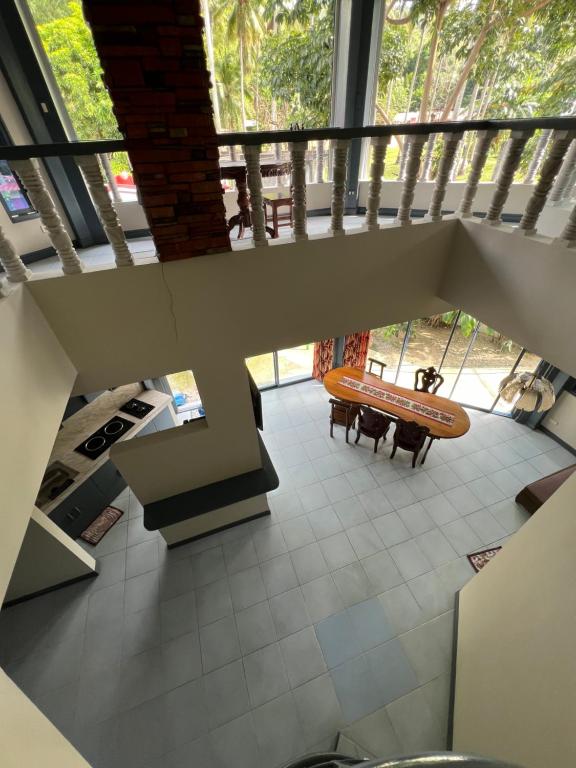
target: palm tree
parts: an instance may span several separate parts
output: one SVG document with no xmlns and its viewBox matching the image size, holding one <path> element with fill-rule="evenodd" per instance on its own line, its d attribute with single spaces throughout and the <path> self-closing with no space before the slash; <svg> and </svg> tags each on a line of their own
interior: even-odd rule
<svg viewBox="0 0 576 768">
<path fill-rule="evenodd" d="M 227 19 L 227 29 L 229 34 L 235 36 L 238 41 L 240 70 L 240 94 L 242 121 L 243 130 L 246 130 L 246 105 L 245 84 L 246 66 L 251 54 L 256 46 L 259 35 L 262 31 L 261 10 L 260 3 L 256 0 L 216 0 L 214 16 L 219 17 L 229 10 L 230 14 Z"/>
</svg>

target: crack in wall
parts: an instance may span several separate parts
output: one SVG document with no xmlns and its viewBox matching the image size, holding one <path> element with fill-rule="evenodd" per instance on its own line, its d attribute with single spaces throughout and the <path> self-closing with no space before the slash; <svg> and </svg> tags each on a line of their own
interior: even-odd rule
<svg viewBox="0 0 576 768">
<path fill-rule="evenodd" d="M 165 267 L 165 263 L 160 261 L 162 280 L 167 291 L 169 296 L 169 302 L 168 304 L 170 313 L 173 321 L 175 337 L 177 342 L 179 342 L 179 335 L 178 328 L 177 319 L 174 308 L 174 296 L 172 292 L 166 277 L 164 269 Z"/>
</svg>

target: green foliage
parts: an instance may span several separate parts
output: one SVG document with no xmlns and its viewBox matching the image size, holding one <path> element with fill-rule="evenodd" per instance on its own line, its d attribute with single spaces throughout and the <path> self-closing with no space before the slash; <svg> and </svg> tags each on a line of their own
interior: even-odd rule
<svg viewBox="0 0 576 768">
<path fill-rule="evenodd" d="M 38 32 L 53 69 L 54 75 L 62 93 L 64 101 L 79 139 L 90 140 L 120 137 L 113 113 L 111 101 L 102 81 L 100 64 L 94 46 L 91 34 L 82 14 L 81 3 L 77 0 L 71 0 L 68 4 L 68 15 L 39 25 Z"/>
<path fill-rule="evenodd" d="M 380 56 L 378 78 L 378 86 L 381 94 L 387 86 L 389 81 L 393 80 L 401 75 L 407 67 L 410 55 L 409 41 L 410 31 L 406 26 L 397 26 L 385 25 L 382 34 L 382 42 Z"/>
<path fill-rule="evenodd" d="M 42 24 L 65 16 L 69 14 L 69 0 L 28 0 L 28 5 L 36 24 Z"/>
</svg>

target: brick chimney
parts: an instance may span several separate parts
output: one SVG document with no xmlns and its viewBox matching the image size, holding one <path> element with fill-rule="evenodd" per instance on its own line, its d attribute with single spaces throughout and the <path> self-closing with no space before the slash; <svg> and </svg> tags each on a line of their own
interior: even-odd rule
<svg viewBox="0 0 576 768">
<path fill-rule="evenodd" d="M 211 85 L 204 52 L 199 0 L 83 0 L 84 13 L 91 27 L 119 127 L 125 138 L 136 181 L 161 262 L 230 250 L 218 161 L 218 150 L 209 89 Z"/>
</svg>

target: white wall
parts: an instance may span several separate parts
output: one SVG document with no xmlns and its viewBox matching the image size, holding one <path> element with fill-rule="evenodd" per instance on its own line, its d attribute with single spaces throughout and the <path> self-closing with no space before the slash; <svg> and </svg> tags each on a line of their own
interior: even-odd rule
<svg viewBox="0 0 576 768">
<path fill-rule="evenodd" d="M 573 250 L 560 245 L 552 245 L 547 237 L 524 237 L 505 225 L 492 227 L 477 220 L 469 219 L 463 221 L 457 231 L 439 293 L 443 299 L 469 313 L 569 374 L 576 375 L 576 347 L 573 340 L 573 330 L 576 325 L 576 303 L 574 299 L 574 287 L 576 283 L 576 261 Z"/>
<path fill-rule="evenodd" d="M 546 415 L 542 423 L 544 427 L 574 449 L 576 450 L 576 395 L 565 391 L 560 396 L 553 407 Z"/>
<path fill-rule="evenodd" d="M 569 201 L 565 201 L 559 205 L 546 205 L 543 210 L 538 222 L 538 232 L 549 237 L 559 237 L 562 232 L 575 205 L 575 200 Z"/>
<path fill-rule="evenodd" d="M 0 299 L 0 347 L 2 359 L 2 385 L 0 401 L 0 423 L 2 427 L 2 438 L 0 442 L 0 604 L 3 599 L 30 517 L 40 485 L 76 374 L 75 370 L 26 287 L 19 286 L 7 297 Z"/>
<path fill-rule="evenodd" d="M 573 475 L 507 543 L 490 564 L 471 580 L 460 593 L 459 623 L 454 720 L 454 750 L 494 757 L 528 768 L 549 768 L 574 765 L 576 750 L 576 731 L 574 724 L 576 709 L 576 632 L 574 546 L 576 538 L 576 475 Z"/>
<path fill-rule="evenodd" d="M 50 241 L 43 229 L 39 217 L 29 221 L 13 223 L 4 209 L 0 204 L 0 224 L 6 237 L 11 241 L 19 255 L 23 255 L 35 251 L 50 247 Z M 0 114 L 14 144 L 32 144 L 29 133 L 4 77 L 0 72 Z M 64 224 L 72 235 L 72 231 L 58 201 L 50 183 L 46 180 L 47 186 L 51 193 Z"/>
</svg>

